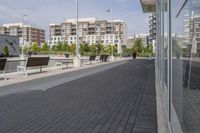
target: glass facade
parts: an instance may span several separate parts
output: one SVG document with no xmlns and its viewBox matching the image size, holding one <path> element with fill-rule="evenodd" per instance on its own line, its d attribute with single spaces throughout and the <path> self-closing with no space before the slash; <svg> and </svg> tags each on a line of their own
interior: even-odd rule
<svg viewBox="0 0 200 133">
<path fill-rule="evenodd" d="M 165 102 L 166 111 L 170 125 L 172 131 L 176 133 L 196 133 L 200 132 L 200 0 L 157 0 L 157 34 L 156 45 L 157 55 L 156 60 L 157 76 L 163 94 L 163 98 Z"/>
</svg>

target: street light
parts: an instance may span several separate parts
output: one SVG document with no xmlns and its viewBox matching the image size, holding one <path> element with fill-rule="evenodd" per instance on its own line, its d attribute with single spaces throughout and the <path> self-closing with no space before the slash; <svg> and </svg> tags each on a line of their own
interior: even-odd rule
<svg viewBox="0 0 200 133">
<path fill-rule="evenodd" d="M 105 11 L 109 13 L 110 13 L 111 21 L 111 32 L 112 38 L 112 42 L 111 47 L 112 45 L 111 50 L 111 60 L 114 60 L 114 55 L 113 57 L 114 53 L 113 47 L 114 43 L 114 36 L 113 29 L 114 31 L 113 26 L 113 10 L 111 9 Z"/>
<path fill-rule="evenodd" d="M 79 51 L 79 22 L 78 24 L 79 18 L 79 2 L 80 1 L 76 0 L 76 58 L 80 58 Z"/>
<path fill-rule="evenodd" d="M 24 29 L 25 17 L 27 17 L 27 15 L 23 15 L 22 30 L 22 39 L 21 37 L 22 41 L 22 57 L 24 57 L 23 47 L 24 45 Z"/>
<path fill-rule="evenodd" d="M 79 19 L 79 2 L 80 1 L 76 0 L 76 56 L 74 60 L 74 67 L 80 67 L 81 65 L 80 55 L 79 50 L 79 23 L 78 25 Z"/>
</svg>

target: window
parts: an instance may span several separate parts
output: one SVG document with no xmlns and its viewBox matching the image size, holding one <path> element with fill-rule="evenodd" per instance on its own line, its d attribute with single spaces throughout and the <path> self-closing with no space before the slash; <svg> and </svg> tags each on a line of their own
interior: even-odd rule
<svg viewBox="0 0 200 133">
<path fill-rule="evenodd" d="M 200 4 L 199 0 L 181 0 L 179 1 L 175 0 L 171 0 L 171 10 L 166 10 L 168 5 L 168 0 L 161 0 L 157 1 L 158 6 L 156 31 L 157 37 L 157 57 L 158 75 L 157 75 L 160 80 L 160 84 L 165 101 L 170 124 L 174 130 L 178 132 L 189 133 L 194 133 L 200 131 L 199 124 L 200 126 L 200 114 L 199 116 L 200 108 L 199 104 L 200 102 L 199 96 L 200 98 L 200 63 L 197 61 L 200 60 Z M 171 11 L 171 16 L 168 15 Z"/>
</svg>

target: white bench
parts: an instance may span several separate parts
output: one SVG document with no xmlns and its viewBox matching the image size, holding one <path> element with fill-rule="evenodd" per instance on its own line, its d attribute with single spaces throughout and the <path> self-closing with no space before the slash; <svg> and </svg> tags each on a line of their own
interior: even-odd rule
<svg viewBox="0 0 200 133">
<path fill-rule="evenodd" d="M 64 67 L 62 66 L 65 64 L 66 64 L 68 69 L 69 64 L 73 64 L 73 62 L 74 64 L 73 59 L 60 59 L 60 61 L 57 61 L 55 65 L 57 67 L 58 66 L 62 67 L 61 68 L 62 71 Z"/>
</svg>

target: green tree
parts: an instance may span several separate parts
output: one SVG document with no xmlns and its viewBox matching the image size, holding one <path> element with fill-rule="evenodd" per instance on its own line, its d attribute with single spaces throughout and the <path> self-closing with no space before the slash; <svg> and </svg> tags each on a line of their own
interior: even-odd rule
<svg viewBox="0 0 200 133">
<path fill-rule="evenodd" d="M 104 46 L 102 51 L 101 54 L 109 54 L 109 56 L 111 51 L 110 50 L 110 46 Z"/>
<path fill-rule="evenodd" d="M 57 45 L 53 45 L 55 46 L 52 46 L 52 51 L 57 52 L 60 50 L 58 49 Z"/>
<path fill-rule="evenodd" d="M 130 48 L 123 48 L 122 51 L 122 55 L 131 56 L 133 52 L 134 51 Z"/>
<path fill-rule="evenodd" d="M 133 47 L 133 51 L 137 53 L 143 53 L 141 52 L 145 49 L 142 48 L 144 48 L 142 44 L 142 39 L 141 38 L 137 38 L 135 41 L 135 43 Z"/>
<path fill-rule="evenodd" d="M 69 52 L 73 54 L 74 56 L 76 53 L 76 44 L 71 44 L 69 47 Z"/>
<path fill-rule="evenodd" d="M 47 43 L 44 43 L 42 46 L 42 51 L 49 51 L 49 47 Z"/>
<path fill-rule="evenodd" d="M 80 54 L 83 55 L 85 54 L 85 49 L 84 46 L 85 48 L 84 44 L 80 44 Z"/>
<path fill-rule="evenodd" d="M 154 47 L 152 43 L 150 43 L 149 46 L 149 53 L 153 56 L 155 52 L 154 49 Z"/>
<path fill-rule="evenodd" d="M 90 52 L 90 47 L 86 42 L 84 45 L 83 43 L 84 52 L 86 53 Z"/>
<path fill-rule="evenodd" d="M 100 54 L 102 53 L 104 49 L 104 45 L 102 44 L 98 44 L 97 47 L 97 53 Z"/>
<path fill-rule="evenodd" d="M 26 46 L 21 49 L 23 49 L 23 53 L 27 55 L 29 51 L 29 47 Z"/>
<path fill-rule="evenodd" d="M 68 49 L 69 49 L 69 45 L 65 42 L 64 42 L 61 47 L 61 51 L 64 52 L 69 52 Z"/>
<path fill-rule="evenodd" d="M 58 42 L 57 47 L 57 52 L 61 52 L 62 50 L 62 42 Z"/>
<path fill-rule="evenodd" d="M 90 47 L 87 43 L 84 43 L 80 44 L 80 54 L 82 55 L 86 55 L 90 54 L 91 50 L 90 52 Z"/>
<path fill-rule="evenodd" d="M 118 46 L 117 45 L 113 45 L 113 48 L 114 56 L 116 56 L 118 52 Z"/>
<path fill-rule="evenodd" d="M 95 44 L 91 44 L 93 45 L 90 45 L 89 50 L 90 51 L 92 55 L 96 55 L 97 49 L 96 45 Z"/>
<path fill-rule="evenodd" d="M 109 45 L 107 49 L 109 50 L 107 50 L 110 56 L 111 54 L 112 56 L 112 51 L 114 56 L 115 54 L 116 56 L 117 50 L 117 46 L 115 45 L 111 45 L 113 44 Z"/>
<path fill-rule="evenodd" d="M 9 56 L 9 50 L 7 46 L 5 46 L 3 50 L 3 54 L 7 57 Z"/>
<path fill-rule="evenodd" d="M 32 46 L 32 52 L 39 52 L 40 50 L 40 48 L 37 42 L 34 42 Z"/>
</svg>

